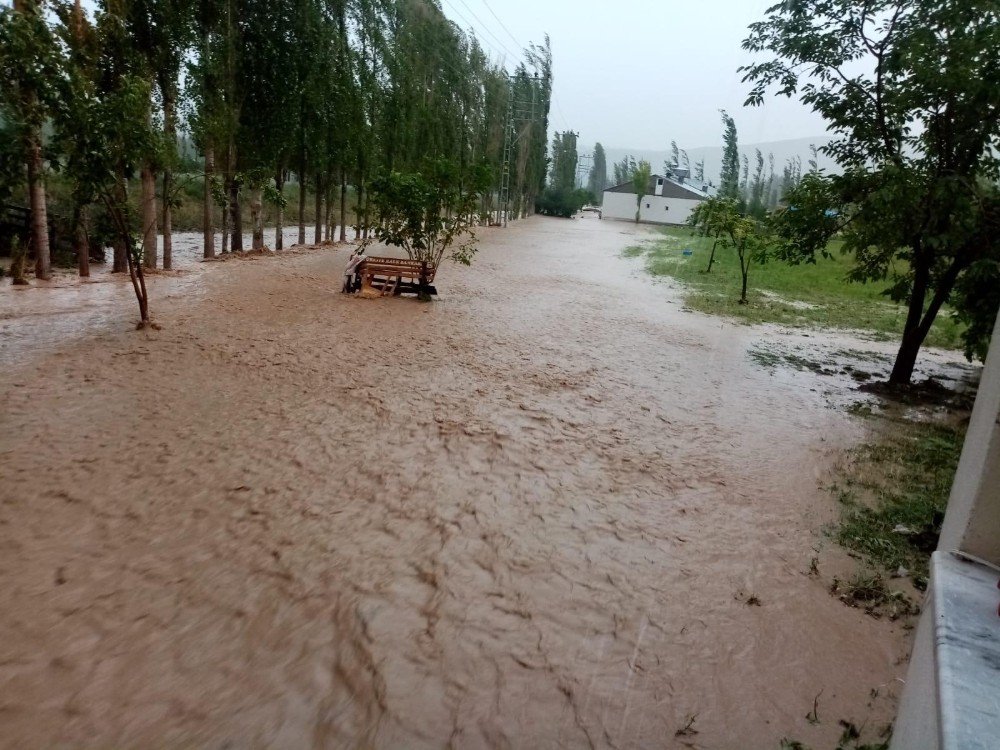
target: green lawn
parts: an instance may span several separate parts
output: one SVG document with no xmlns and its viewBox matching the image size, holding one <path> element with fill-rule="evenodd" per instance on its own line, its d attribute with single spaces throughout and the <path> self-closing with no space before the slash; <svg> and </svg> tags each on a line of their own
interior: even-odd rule
<svg viewBox="0 0 1000 750">
<path fill-rule="evenodd" d="M 719 247 L 711 274 L 705 273 L 712 244 L 711 238 L 699 237 L 683 226 L 660 229 L 662 235 L 658 240 L 624 251 L 628 257 L 646 257 L 648 271 L 655 276 L 670 276 L 686 284 L 685 304 L 692 309 L 707 313 L 726 315 L 748 323 L 770 322 L 799 327 L 827 327 L 864 330 L 874 338 L 895 338 L 901 335 L 906 313 L 905 308 L 881 294 L 886 285 L 850 283 L 846 278 L 852 262 L 834 247 L 832 259 L 818 259 L 816 264 L 791 265 L 776 260 L 750 266 L 747 306 L 738 304 L 741 281 L 738 258 L 733 250 Z M 959 348 L 961 328 L 946 309 L 938 316 L 926 342 L 930 347 Z M 688 258 L 683 255 L 685 248 L 694 251 Z"/>
</svg>

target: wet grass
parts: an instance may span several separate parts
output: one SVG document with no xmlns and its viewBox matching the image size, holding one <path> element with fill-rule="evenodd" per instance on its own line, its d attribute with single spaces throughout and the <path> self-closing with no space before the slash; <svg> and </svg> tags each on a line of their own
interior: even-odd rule
<svg viewBox="0 0 1000 750">
<path fill-rule="evenodd" d="M 738 260 L 733 249 L 718 248 L 712 273 L 705 273 L 713 240 L 697 236 L 687 227 L 660 228 L 661 238 L 625 251 L 625 257 L 646 257 L 648 272 L 655 276 L 669 276 L 687 285 L 685 304 L 691 309 L 706 313 L 729 316 L 746 323 L 773 323 L 795 327 L 827 327 L 865 331 L 872 340 L 887 340 L 900 336 L 905 322 L 906 309 L 882 294 L 885 285 L 849 283 L 846 279 L 852 260 L 832 247 L 834 257 L 796 266 L 773 260 L 751 266 L 747 306 L 738 303 L 741 280 Z M 945 310 L 937 319 L 927 339 L 929 347 L 959 348 L 961 327 Z M 690 257 L 683 254 L 685 250 L 691 250 Z"/>
<path fill-rule="evenodd" d="M 748 355 L 754 362 L 766 369 L 772 369 L 782 366 L 799 371 L 808 371 L 823 375 L 833 375 L 837 373 L 836 365 L 832 362 L 825 363 L 804 355 L 795 351 L 778 350 L 759 346 L 749 350 Z"/>
<path fill-rule="evenodd" d="M 837 480 L 830 488 L 842 505 L 841 520 L 831 534 L 839 544 L 859 555 L 873 568 L 895 574 L 910 576 L 917 588 L 925 589 L 930 555 L 936 545 L 965 435 L 965 426 L 915 422 L 897 418 L 881 417 L 886 422 L 876 430 L 877 438 L 852 449 L 838 471 Z M 847 588 L 864 589 L 858 581 Z"/>
<path fill-rule="evenodd" d="M 830 587 L 830 593 L 849 606 L 860 608 L 873 617 L 878 618 L 885 616 L 890 620 L 895 620 L 905 616 L 919 614 L 919 607 L 903 592 L 891 589 L 881 572 L 863 568 L 857 571 L 850 579 L 844 580 L 834 577 Z"/>
</svg>

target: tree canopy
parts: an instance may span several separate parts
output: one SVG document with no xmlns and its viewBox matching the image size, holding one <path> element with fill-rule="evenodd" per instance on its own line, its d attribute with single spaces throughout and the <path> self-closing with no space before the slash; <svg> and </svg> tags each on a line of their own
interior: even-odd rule
<svg viewBox="0 0 1000 750">
<path fill-rule="evenodd" d="M 760 105 L 768 92 L 798 97 L 825 118 L 835 138 L 821 150 L 839 163 L 843 173 L 827 175 L 817 171 L 790 195 L 781 228 L 789 257 L 807 261 L 826 251 L 828 239 L 836 232 L 856 261 L 851 277 L 858 281 L 888 282 L 887 295 L 908 305 L 908 315 L 890 382 L 909 383 L 918 352 L 938 312 L 950 301 L 962 317 L 974 322 L 966 328 L 967 353 L 979 353 L 996 309 L 986 310 L 973 291 L 1000 281 L 997 275 L 1000 157 L 1000 8 L 993 0 L 865 0 L 805 0 L 773 6 L 765 19 L 752 25 L 744 48 L 765 58 L 742 69 L 753 86 L 747 104 Z"/>
</svg>

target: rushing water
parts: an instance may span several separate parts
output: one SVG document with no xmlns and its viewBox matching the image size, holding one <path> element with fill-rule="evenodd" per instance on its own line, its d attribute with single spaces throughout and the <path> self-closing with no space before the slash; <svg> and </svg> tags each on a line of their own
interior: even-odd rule
<svg viewBox="0 0 1000 750">
<path fill-rule="evenodd" d="M 449 265 L 438 277 L 441 300 L 428 306 L 409 299 L 358 300 L 337 293 L 346 250 L 322 248 L 243 262 L 196 264 L 197 236 L 176 238 L 179 272 L 153 276 L 152 301 L 161 332 L 131 332 L 129 288 L 111 280 L 0 295 L 6 388 L 0 421 L 0 745 L 367 747 L 777 747 L 782 736 L 830 747 L 840 735 L 839 718 L 876 725 L 892 718 L 907 631 L 844 606 L 806 572 L 836 507 L 823 485 L 832 457 L 863 435 L 863 426 L 834 406 L 858 395 L 850 374 L 761 366 L 759 347 L 868 348 L 849 338 L 750 327 L 686 312 L 673 286 L 651 280 L 618 252 L 643 236 L 628 223 L 534 219 L 484 233 L 483 247 L 471 269 Z M 817 700 L 821 723 L 805 720 Z"/>
</svg>

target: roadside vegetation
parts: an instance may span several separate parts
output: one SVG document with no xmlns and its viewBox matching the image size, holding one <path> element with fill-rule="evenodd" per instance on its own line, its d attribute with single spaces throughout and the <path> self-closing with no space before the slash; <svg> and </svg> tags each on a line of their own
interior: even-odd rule
<svg viewBox="0 0 1000 750">
<path fill-rule="evenodd" d="M 817 327 L 859 330 L 872 338 L 882 340 L 900 337 L 905 327 L 907 308 L 883 294 L 880 284 L 849 283 L 848 277 L 854 261 L 839 251 L 838 242 L 831 243 L 829 257 L 818 257 L 815 264 L 790 265 L 775 259 L 751 268 L 746 304 L 740 304 L 741 269 L 738 255 L 731 249 L 716 249 L 711 272 L 706 272 L 714 241 L 713 237 L 696 234 L 688 227 L 661 228 L 661 239 L 627 250 L 626 255 L 646 258 L 648 272 L 655 276 L 668 276 L 685 284 L 684 302 L 690 308 L 699 312 L 729 316 L 747 324 L 772 323 L 795 327 Z M 960 347 L 963 326 L 947 308 L 935 320 L 928 335 L 927 346 L 953 349 Z"/>
<path fill-rule="evenodd" d="M 939 424 L 913 421 L 900 417 L 880 416 L 875 426 L 875 438 L 849 451 L 837 471 L 837 478 L 830 488 L 842 506 L 841 520 L 832 533 L 838 543 L 861 556 L 864 562 L 882 573 L 911 578 L 918 589 L 926 588 L 929 558 L 936 546 L 965 435 L 965 424 Z"/>
</svg>

